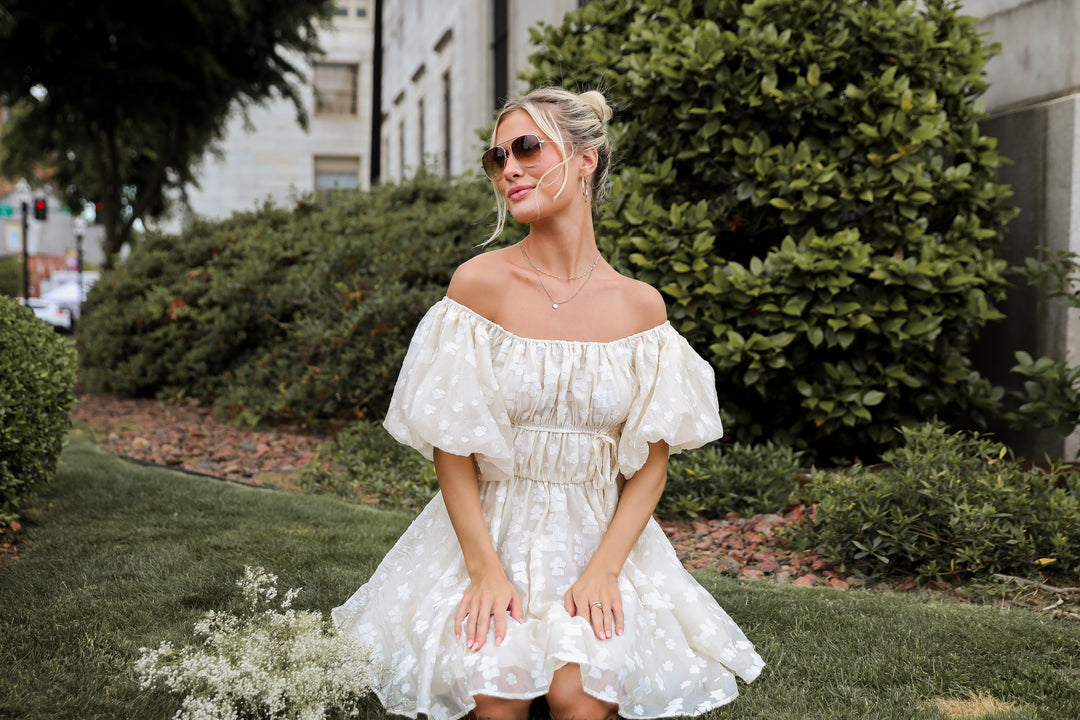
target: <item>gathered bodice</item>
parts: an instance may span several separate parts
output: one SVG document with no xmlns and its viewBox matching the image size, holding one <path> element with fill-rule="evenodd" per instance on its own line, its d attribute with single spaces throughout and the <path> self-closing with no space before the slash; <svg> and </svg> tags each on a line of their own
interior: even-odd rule
<svg viewBox="0 0 1080 720">
<path fill-rule="evenodd" d="M 513 439 L 514 475 L 519 478 L 558 483 L 592 483 L 599 487 L 614 481 L 617 475 L 617 441 L 627 418 L 636 388 L 635 378 L 627 372 L 632 360 L 632 342 L 597 343 L 533 340 L 526 341 L 503 331 L 493 358 L 504 396 Z"/>
<path fill-rule="evenodd" d="M 484 481 L 514 477 L 548 483 L 590 483 L 598 488 L 634 474 L 645 462 L 649 443 L 665 439 L 675 452 L 700 445 L 722 435 L 711 369 L 668 323 L 621 339 L 605 342 L 536 339 L 516 335 L 453 300 L 444 297 L 422 320 L 404 363 L 385 426 L 398 439 L 430 456 L 433 446 L 455 454 L 474 455 Z"/>
</svg>

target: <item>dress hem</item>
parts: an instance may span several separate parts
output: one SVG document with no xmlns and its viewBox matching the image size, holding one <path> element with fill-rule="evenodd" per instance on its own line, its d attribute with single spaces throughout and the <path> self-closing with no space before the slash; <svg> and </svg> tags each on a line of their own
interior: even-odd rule
<svg viewBox="0 0 1080 720">
<path fill-rule="evenodd" d="M 665 718 L 696 717 L 729 704 L 739 697 L 739 692 L 691 713 L 654 714 L 628 714 L 623 711 L 623 706 L 617 700 L 600 696 L 586 688 L 583 683 L 583 691 L 590 696 L 603 702 L 613 703 L 618 706 L 617 716 L 629 720 L 659 720 Z M 569 661 L 565 661 L 552 670 L 552 678 L 548 678 L 548 685 L 536 694 L 519 694 L 500 692 L 479 692 L 475 694 L 507 700 L 524 700 L 533 701 L 546 696 L 550 689 L 554 671 L 573 663 Z M 400 712 L 386 709 L 386 701 L 382 688 L 373 688 L 372 692 L 377 696 L 385 711 L 391 714 L 416 719 L 420 714 L 431 717 L 427 708 L 418 708 L 411 712 Z M 444 720 L 460 720 L 477 707 L 474 701 L 471 706 L 458 713 L 446 716 Z M 761 669 L 743 682 L 750 683 L 760 675 Z M 732 675 L 741 679 L 743 676 L 732 673 Z M 581 667 L 582 663 L 576 662 Z"/>
</svg>

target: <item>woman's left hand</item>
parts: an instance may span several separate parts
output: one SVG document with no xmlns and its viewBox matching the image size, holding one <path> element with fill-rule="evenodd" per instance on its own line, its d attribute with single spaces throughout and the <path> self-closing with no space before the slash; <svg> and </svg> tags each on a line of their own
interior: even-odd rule
<svg viewBox="0 0 1080 720">
<path fill-rule="evenodd" d="M 564 607 L 570 615 L 582 617 L 589 621 L 597 638 L 601 640 L 611 638 L 613 634 L 622 635 L 624 630 L 624 619 L 622 601 L 617 582 L 618 574 L 592 571 L 587 567 L 579 578 L 564 595 Z"/>
</svg>

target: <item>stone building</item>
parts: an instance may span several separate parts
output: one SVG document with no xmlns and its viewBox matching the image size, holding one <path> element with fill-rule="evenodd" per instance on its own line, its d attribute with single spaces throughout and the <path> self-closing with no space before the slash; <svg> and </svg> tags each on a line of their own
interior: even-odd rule
<svg viewBox="0 0 1080 720">
<path fill-rule="evenodd" d="M 524 88 L 516 76 L 524 68 L 533 49 L 529 41 L 529 28 L 540 22 L 558 25 L 566 13 L 584 4 L 581 0 L 550 0 L 541 4 L 520 0 L 382 0 L 382 91 L 379 136 L 381 165 L 379 178 L 398 180 L 422 168 L 451 176 L 478 169 L 478 158 L 485 144 L 476 131 L 489 127 L 503 101 Z"/>
<path fill-rule="evenodd" d="M 282 204 L 294 195 L 321 189 L 353 189 L 366 186 L 370 173 L 370 152 L 373 40 L 375 0 L 336 0 L 333 24 L 319 37 L 326 54 L 305 72 L 310 80 L 306 102 L 310 125 L 307 132 L 297 124 L 295 108 L 290 101 L 276 100 L 250 110 L 248 119 L 237 111 L 230 121 L 217 157 L 208 153 L 198 173 L 198 186 L 186 190 L 186 205 L 197 214 L 216 218 L 225 217 L 236 211 L 251 210 L 264 201 Z M 179 216 L 165 226 L 176 231 L 184 219 Z"/>
<path fill-rule="evenodd" d="M 1075 0 L 965 0 L 963 11 L 980 19 L 978 28 L 987 34 L 987 40 L 1000 44 L 1000 53 L 986 65 L 990 88 L 983 97 L 990 117 L 982 123 L 983 132 L 998 139 L 1000 153 L 1012 162 L 1001 169 L 1001 179 L 1012 186 L 1013 202 L 1021 212 L 1010 224 L 1003 254 L 1014 265 L 1035 254 L 1040 247 L 1080 252 L 1080 53 L 1075 52 L 1076 38 L 1080 33 L 1080 3 Z M 989 369 L 999 380 L 1006 378 L 1013 359 L 1010 352 L 1001 352 L 1000 347 L 1014 347 L 1066 361 L 1071 367 L 1080 363 L 1080 314 L 1039 296 L 1021 284 L 1011 293 L 1005 324 L 987 338 L 1000 365 Z M 1080 448 L 1080 435 L 1074 434 L 1063 443 L 1052 430 L 1030 438 L 1030 457 L 1040 457 L 1045 453 L 1072 459 Z"/>
<path fill-rule="evenodd" d="M 583 0 L 552 0 L 542 3 L 527 3 L 522 0 L 336 0 L 336 17 L 321 39 L 327 54 L 310 68 L 309 131 L 297 126 L 293 105 L 280 100 L 252 109 L 247 120 L 238 113 L 230 122 L 218 156 L 208 155 L 198 173 L 199 186 L 188 189 L 184 203 L 192 212 L 209 217 L 225 217 L 235 211 L 252 209 L 265 200 L 279 204 L 298 194 L 330 188 L 366 188 L 373 179 L 398 180 L 423 168 L 452 176 L 477 167 L 482 143 L 475 132 L 491 123 L 497 106 L 523 86 L 516 78 L 531 52 L 528 29 L 539 22 L 558 23 L 567 12 L 583 4 Z M 175 217 L 164 228 L 177 231 L 186 218 Z"/>
</svg>

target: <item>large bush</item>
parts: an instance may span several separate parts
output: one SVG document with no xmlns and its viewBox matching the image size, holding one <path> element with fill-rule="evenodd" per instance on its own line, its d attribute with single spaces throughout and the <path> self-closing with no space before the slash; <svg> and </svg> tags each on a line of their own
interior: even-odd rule
<svg viewBox="0 0 1080 720">
<path fill-rule="evenodd" d="M 75 350 L 70 340 L 57 335 L 51 326 L 35 317 L 34 313 L 13 298 L 0 296 L 0 525 L 8 524 L 17 517 L 17 501 L 31 486 L 51 479 L 69 430 L 69 413 L 74 401 L 76 370 Z"/>
<path fill-rule="evenodd" d="M 180 236 L 150 236 L 117 270 L 105 274 L 93 287 L 84 306 L 82 359 L 85 379 L 92 389 L 127 396 L 190 396 L 211 402 L 246 421 L 265 419 L 310 420 L 346 415 L 382 416 L 409 338 L 422 313 L 444 292 L 452 271 L 484 239 L 492 203 L 486 184 L 465 182 L 455 185 L 423 174 L 403 184 L 378 187 L 368 192 L 336 194 L 326 205 L 302 202 L 293 210 L 268 207 L 219 222 L 196 222 Z"/>
<path fill-rule="evenodd" d="M 827 0 L 598 0 L 567 16 L 563 25 L 540 30 L 531 83 L 603 88 L 616 104 L 613 200 L 601 213 L 600 236 L 624 269 L 663 290 L 673 322 L 717 368 L 721 401 L 735 438 L 748 443 L 772 437 L 825 457 L 873 454 L 895 441 L 895 428 L 935 416 L 977 423 L 996 409 L 999 392 L 973 369 L 969 353 L 980 328 L 1001 315 L 994 306 L 1003 296 L 1005 263 L 994 254 L 1012 210 L 1003 203 L 1008 191 L 996 181 L 1000 159 L 993 139 L 979 135 L 985 63 L 992 52 L 955 3 Z"/>
</svg>

